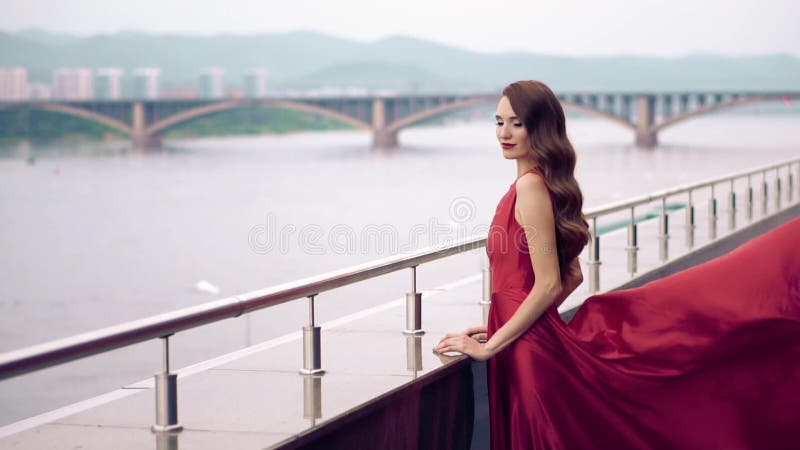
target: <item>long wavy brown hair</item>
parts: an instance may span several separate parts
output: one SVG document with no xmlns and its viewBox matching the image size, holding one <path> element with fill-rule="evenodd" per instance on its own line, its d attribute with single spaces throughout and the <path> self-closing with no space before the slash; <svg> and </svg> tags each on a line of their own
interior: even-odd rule
<svg viewBox="0 0 800 450">
<path fill-rule="evenodd" d="M 512 109 L 527 129 L 531 146 L 530 152 L 536 164 L 542 173 L 553 196 L 556 234 L 556 244 L 561 275 L 563 280 L 571 261 L 578 256 L 590 239 L 588 225 L 582 212 L 583 196 L 578 183 L 574 176 L 576 161 L 576 153 L 567 136 L 563 109 L 555 94 L 543 83 L 531 80 L 511 83 L 503 89 L 502 95 L 509 99 Z"/>
</svg>

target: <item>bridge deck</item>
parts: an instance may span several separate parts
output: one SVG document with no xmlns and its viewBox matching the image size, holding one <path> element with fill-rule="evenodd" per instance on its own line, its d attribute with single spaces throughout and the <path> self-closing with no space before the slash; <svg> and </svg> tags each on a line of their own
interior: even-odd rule
<svg viewBox="0 0 800 450">
<path fill-rule="evenodd" d="M 357 128 L 372 130 L 374 148 L 389 148 L 398 145 L 398 131 L 426 119 L 456 110 L 497 102 L 499 91 L 490 93 L 458 94 L 451 93 L 431 94 L 340 96 L 283 96 L 256 98 L 182 99 L 52 100 L 0 101 L 0 110 L 36 109 L 71 115 L 102 124 L 131 137 L 132 144 L 138 148 L 159 147 L 164 134 L 169 130 L 184 123 L 213 114 L 242 108 L 269 107 L 293 110 L 327 117 Z M 565 107 L 611 121 L 635 132 L 635 142 L 637 146 L 653 148 L 657 145 L 657 135 L 660 130 L 696 116 L 753 102 L 780 101 L 788 104 L 800 97 L 798 92 L 700 92 L 560 92 L 557 97 Z"/>
<path fill-rule="evenodd" d="M 38 449 L 43 448 L 123 449 L 188 447 L 202 449 L 271 447 L 346 413 L 385 393 L 415 383 L 462 359 L 436 355 L 431 350 L 445 332 L 456 331 L 481 323 L 485 309 L 480 305 L 481 277 L 476 275 L 433 289 L 423 290 L 423 328 L 428 332 L 418 339 L 401 334 L 404 323 L 404 299 L 400 299 L 324 324 L 322 338 L 324 376 L 316 380 L 298 374 L 302 349 L 299 332 L 279 338 L 179 371 L 179 419 L 185 430 L 173 436 L 152 434 L 150 427 L 154 420 L 154 395 L 150 379 L 99 397 L 0 429 L 0 448 Z M 631 280 L 626 270 L 626 238 L 624 228 L 602 236 L 601 288 L 611 288 Z M 641 274 L 659 265 L 657 247 L 658 219 L 641 223 L 639 231 L 639 265 Z M 686 254 L 683 210 L 670 214 L 670 259 Z M 697 225 L 695 249 L 708 242 L 706 201 L 695 193 Z M 562 312 L 584 300 L 589 295 L 586 283 L 561 306 Z M 718 238 L 729 234 L 725 207 L 719 207 Z M 760 203 L 755 203 L 753 220 L 760 220 Z M 741 207 L 737 217 L 738 224 L 747 224 Z M 774 204 L 770 202 L 768 215 L 774 213 Z M 415 358 L 420 370 L 413 371 Z M 313 405 L 316 390 L 318 403 Z"/>
</svg>

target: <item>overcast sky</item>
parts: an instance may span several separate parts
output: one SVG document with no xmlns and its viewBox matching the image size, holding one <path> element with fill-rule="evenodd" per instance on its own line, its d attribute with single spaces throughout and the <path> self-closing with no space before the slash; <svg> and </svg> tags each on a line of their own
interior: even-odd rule
<svg viewBox="0 0 800 450">
<path fill-rule="evenodd" d="M 11 31 L 32 27 L 54 31 L 87 34 L 125 30 L 195 34 L 276 32 L 294 30 L 312 30 L 363 41 L 371 41 L 385 36 L 402 34 L 486 52 L 518 50 L 532 52 L 579 55 L 634 54 L 640 55 L 675 56 L 697 53 L 747 54 L 785 52 L 800 56 L 800 0 L 585 0 L 471 1 L 401 0 L 392 2 L 355 0 L 141 0 L 122 2 L 103 0 L 0 0 L 0 30 Z"/>
</svg>

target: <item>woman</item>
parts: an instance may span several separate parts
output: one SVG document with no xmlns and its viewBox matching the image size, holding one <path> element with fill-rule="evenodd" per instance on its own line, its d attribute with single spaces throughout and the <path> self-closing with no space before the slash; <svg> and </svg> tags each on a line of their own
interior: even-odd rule
<svg viewBox="0 0 800 450">
<path fill-rule="evenodd" d="M 487 327 L 474 327 L 461 334 L 447 334 L 434 349 L 439 353 L 458 351 L 487 362 L 492 449 L 599 449 L 660 448 L 683 449 L 796 448 L 800 445 L 800 261 L 800 219 L 788 223 L 715 260 L 638 288 L 589 297 L 568 325 L 561 320 L 556 307 L 582 282 L 577 256 L 590 238 L 581 212 L 582 196 L 574 175 L 575 153 L 566 135 L 564 113 L 555 95 L 542 82 L 520 81 L 505 87 L 497 108 L 497 136 L 505 158 L 516 160 L 518 176 L 499 204 L 486 242 L 492 276 L 492 301 Z"/>
</svg>

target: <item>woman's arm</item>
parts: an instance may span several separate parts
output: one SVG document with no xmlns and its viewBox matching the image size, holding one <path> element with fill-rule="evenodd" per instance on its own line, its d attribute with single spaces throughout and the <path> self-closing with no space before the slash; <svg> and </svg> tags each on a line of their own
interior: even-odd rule
<svg viewBox="0 0 800 450">
<path fill-rule="evenodd" d="M 534 270 L 535 281 L 532 289 L 513 315 L 504 325 L 500 327 L 486 343 L 486 350 L 493 356 L 526 332 L 551 304 L 560 298 L 563 292 L 556 246 L 555 223 L 552 203 L 544 180 L 539 174 L 529 173 L 517 180 L 517 208 L 520 214 L 520 224 L 525 233 L 532 265 Z"/>
<path fill-rule="evenodd" d="M 545 310 L 565 292 L 560 278 L 558 257 L 556 251 L 555 224 L 550 196 L 543 178 L 539 174 L 530 173 L 522 176 L 516 183 L 517 197 L 517 208 L 520 213 L 519 223 L 524 231 L 535 276 L 535 282 L 531 291 L 509 320 L 497 330 L 485 344 L 480 344 L 465 335 L 447 335 L 436 347 L 437 352 L 458 351 L 463 352 L 476 359 L 485 360 L 502 350 L 525 332 L 542 314 Z M 517 241 L 510 236 L 508 245 L 515 245 Z"/>
<path fill-rule="evenodd" d="M 562 283 L 562 292 L 556 301 L 557 304 L 561 304 L 583 281 L 583 277 L 581 268 L 578 257 L 575 257 L 572 261 Z M 488 339 L 487 326 L 485 325 L 481 325 L 477 326 L 471 327 L 462 333 L 480 342 L 484 342 Z"/>
</svg>

